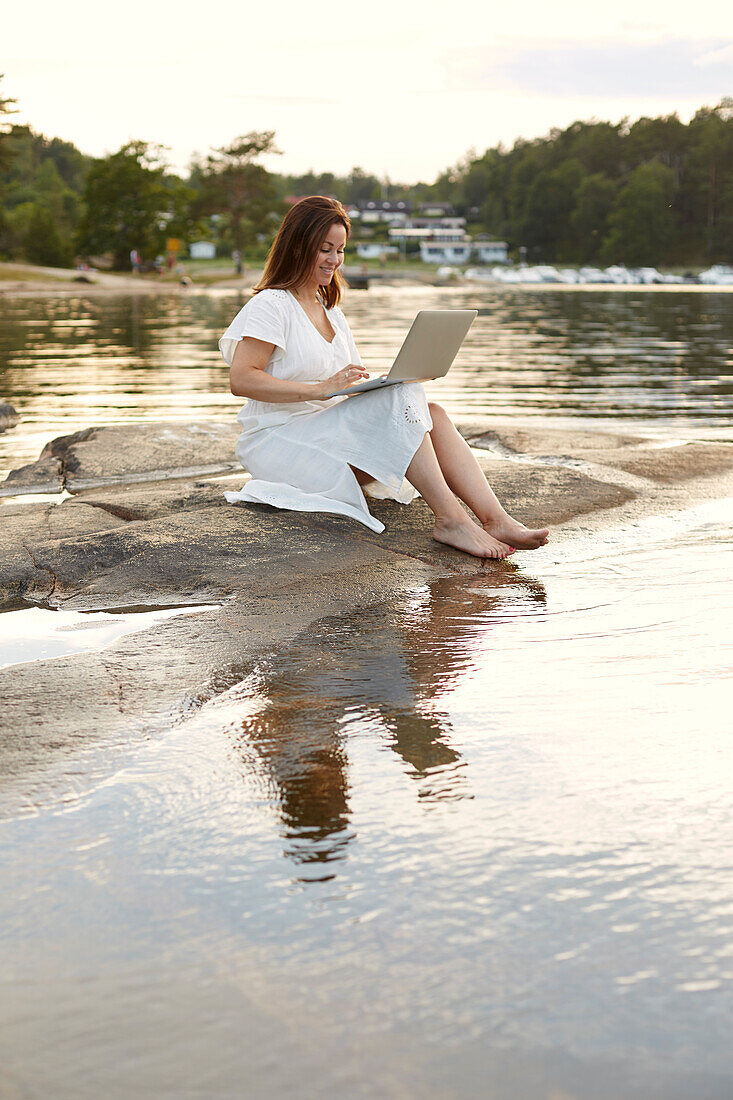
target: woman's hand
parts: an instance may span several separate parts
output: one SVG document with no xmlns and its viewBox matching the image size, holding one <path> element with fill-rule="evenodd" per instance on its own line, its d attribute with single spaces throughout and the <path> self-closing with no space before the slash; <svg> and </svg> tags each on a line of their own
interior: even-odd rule
<svg viewBox="0 0 733 1100">
<path fill-rule="evenodd" d="M 363 366 L 356 364 L 350 364 L 327 379 L 312 385 L 317 399 L 324 399 L 334 392 L 359 383 L 367 379 L 369 375 Z"/>
</svg>

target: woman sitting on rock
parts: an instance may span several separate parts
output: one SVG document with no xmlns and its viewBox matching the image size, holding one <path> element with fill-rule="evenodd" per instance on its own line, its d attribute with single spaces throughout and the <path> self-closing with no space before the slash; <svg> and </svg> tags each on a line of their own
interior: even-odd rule
<svg viewBox="0 0 733 1100">
<path fill-rule="evenodd" d="M 480 558 L 504 558 L 516 549 L 537 548 L 547 541 L 548 530 L 530 530 L 510 517 L 495 496 L 470 449 L 441 406 L 427 400 L 421 383 L 406 383 L 372 391 L 353 398 L 326 395 L 367 378 L 346 319 L 338 306 L 344 284 L 339 272 L 351 224 L 340 202 L 317 195 L 300 200 L 286 215 L 270 251 L 262 277 L 251 300 L 239 312 L 218 343 L 230 369 L 231 393 L 248 399 L 238 417 L 242 430 L 236 449 L 237 457 L 253 477 L 240 492 L 225 493 L 228 502 L 244 501 L 269 504 L 279 508 L 347 515 L 379 533 L 385 526 L 369 513 L 364 494 L 408 503 L 419 493 L 435 515 L 434 539 Z M 475 513 L 478 523 L 466 514 L 457 497 Z"/>
</svg>

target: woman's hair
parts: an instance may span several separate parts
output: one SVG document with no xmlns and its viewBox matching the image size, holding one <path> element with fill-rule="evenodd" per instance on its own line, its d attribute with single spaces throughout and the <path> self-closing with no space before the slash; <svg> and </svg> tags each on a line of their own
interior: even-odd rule
<svg viewBox="0 0 733 1100">
<path fill-rule="evenodd" d="M 345 230 L 348 238 L 351 226 L 346 210 L 337 200 L 322 196 L 309 196 L 297 202 L 287 213 L 268 254 L 261 279 L 253 288 L 254 293 L 269 288 L 293 290 L 309 278 L 315 264 L 318 252 L 331 226 L 338 222 Z M 331 283 L 320 287 L 319 294 L 328 310 L 338 304 L 346 284 L 339 270 L 335 270 Z"/>
</svg>

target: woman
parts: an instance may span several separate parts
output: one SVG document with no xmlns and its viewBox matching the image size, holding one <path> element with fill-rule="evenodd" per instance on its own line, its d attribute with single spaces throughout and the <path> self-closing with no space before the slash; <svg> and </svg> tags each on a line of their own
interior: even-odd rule
<svg viewBox="0 0 733 1100">
<path fill-rule="evenodd" d="M 338 305 L 344 284 L 339 272 L 351 224 L 340 202 L 317 195 L 298 201 L 287 213 L 267 258 L 264 272 L 251 300 L 241 310 L 218 343 L 230 369 L 231 393 L 248 399 L 238 418 L 242 428 L 235 454 L 253 477 L 239 493 L 225 493 L 228 502 L 251 501 L 288 509 L 337 513 L 352 517 L 378 533 L 385 528 L 368 510 L 363 490 L 369 495 L 409 503 L 418 492 L 435 515 L 434 539 L 480 558 L 504 558 L 516 548 L 535 548 L 547 542 L 548 529 L 530 530 L 511 518 L 497 500 L 467 444 L 439 405 L 429 402 L 420 383 L 397 385 L 351 398 L 326 396 L 367 378 L 348 325 Z M 479 522 L 468 517 L 457 497 L 471 508 Z"/>
</svg>

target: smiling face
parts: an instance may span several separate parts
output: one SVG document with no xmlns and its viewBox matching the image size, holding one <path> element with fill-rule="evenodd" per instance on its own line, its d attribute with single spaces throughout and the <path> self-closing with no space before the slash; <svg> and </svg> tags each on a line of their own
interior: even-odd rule
<svg viewBox="0 0 733 1100">
<path fill-rule="evenodd" d="M 311 278 L 312 283 L 318 286 L 327 286 L 331 281 L 336 270 L 342 265 L 344 258 L 344 251 L 347 235 L 345 228 L 339 222 L 334 222 L 329 228 L 316 256 Z"/>
</svg>

